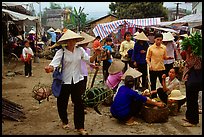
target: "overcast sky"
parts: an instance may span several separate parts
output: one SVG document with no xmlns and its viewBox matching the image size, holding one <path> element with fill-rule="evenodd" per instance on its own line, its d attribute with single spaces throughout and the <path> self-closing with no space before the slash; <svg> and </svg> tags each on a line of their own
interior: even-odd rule
<svg viewBox="0 0 204 137">
<path fill-rule="evenodd" d="M 90 19 L 92 18 L 96 19 L 101 17 L 107 15 L 110 10 L 109 7 L 110 2 L 55 2 L 56 4 L 60 4 L 61 8 L 62 6 L 63 8 L 65 3 L 65 6 L 71 6 L 73 9 L 74 7 L 78 10 L 80 6 L 84 8 L 84 13 L 88 14 L 88 17 L 86 18 Z M 192 9 L 192 5 L 191 3 L 179 2 L 179 8 L 181 8 L 185 9 L 190 10 Z M 33 5 L 37 13 L 40 11 L 39 4 L 38 4 L 35 2 L 14 2 L 19 4 L 28 3 L 33 3 Z M 164 6 L 168 8 L 176 8 L 176 4 L 174 4 L 178 2 L 164 2 Z M 41 2 L 41 11 L 43 11 L 45 7 L 50 7 L 50 2 Z"/>
</svg>

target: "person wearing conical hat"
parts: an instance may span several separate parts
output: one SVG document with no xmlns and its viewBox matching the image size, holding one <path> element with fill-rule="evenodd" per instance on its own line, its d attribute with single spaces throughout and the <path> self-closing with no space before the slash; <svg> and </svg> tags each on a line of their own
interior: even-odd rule
<svg viewBox="0 0 204 137">
<path fill-rule="evenodd" d="M 94 42 L 93 41 L 95 38 L 92 36 L 82 31 L 78 33 L 83 37 L 84 37 L 84 40 L 77 42 L 76 45 L 83 48 L 88 55 L 90 56 L 91 52 L 91 50 L 87 47 L 90 42 Z M 88 66 L 86 62 L 82 60 L 81 61 L 81 70 L 84 77 L 83 84 L 83 91 L 84 93 L 87 88 L 86 85 L 87 85 L 88 75 L 88 69 L 87 65 Z M 94 68 L 98 68 L 93 64 L 95 63 L 89 65 L 90 67 L 91 72 L 93 69 Z M 87 115 L 88 111 L 85 107 L 85 110 L 84 110 Z"/>
<path fill-rule="evenodd" d="M 138 115 L 140 112 L 143 104 L 145 103 L 160 107 L 164 107 L 164 104 L 161 102 L 156 102 L 152 101 L 149 97 L 144 96 L 132 89 L 134 85 L 134 80 L 133 76 L 129 75 L 126 75 L 124 79 L 124 85 L 120 86 L 115 96 L 112 105 L 111 103 L 110 111 L 113 117 L 124 123 L 129 126 L 140 124 L 138 122 L 134 120 L 134 116 Z"/>
<path fill-rule="evenodd" d="M 109 76 L 108 76 L 106 81 L 106 85 L 115 92 L 116 92 L 117 87 L 121 80 L 121 78 L 123 75 L 123 70 L 125 66 L 125 65 L 122 61 L 118 59 L 114 59 L 109 68 L 108 69 Z"/>
<path fill-rule="evenodd" d="M 87 135 L 88 133 L 84 128 L 85 115 L 84 112 L 84 105 L 81 96 L 83 93 L 83 83 L 84 77 L 81 71 L 81 60 L 85 61 L 89 64 L 94 62 L 95 58 L 99 55 L 101 51 L 100 50 L 96 50 L 95 54 L 92 56 L 88 56 L 88 55 L 82 47 L 78 47 L 77 48 L 76 43 L 83 40 L 84 38 L 78 34 L 70 30 L 67 30 L 57 42 L 57 43 L 62 44 L 66 44 L 66 46 L 57 51 L 50 64 L 44 68 L 47 74 L 48 73 L 53 72 L 55 68 L 59 66 L 62 58 L 63 53 L 64 53 L 63 64 L 64 62 L 64 67 L 62 68 L 63 74 L 63 82 L 61 91 L 59 97 L 57 97 L 57 103 L 58 113 L 60 118 L 62 122 L 62 128 L 67 129 L 71 128 L 69 123 L 68 118 L 67 108 L 69 100 L 69 96 L 71 95 L 72 101 L 74 105 L 74 125 L 78 132 L 82 135 Z"/>
<path fill-rule="evenodd" d="M 134 67 L 138 68 L 138 72 L 139 70 L 142 74 L 142 88 L 144 89 L 148 88 L 146 82 L 147 84 L 147 78 L 146 80 L 147 74 L 147 67 L 146 56 L 147 50 L 149 46 L 148 42 L 149 40 L 145 34 L 143 33 L 145 32 L 143 32 L 139 33 L 137 36 L 133 37 L 137 40 L 134 46 L 134 48 L 132 56 L 132 60 Z"/>
<path fill-rule="evenodd" d="M 53 28 L 49 28 L 51 29 L 47 30 L 47 32 L 51 37 L 51 45 L 50 46 L 54 45 L 56 42 L 56 33 L 55 33 Z"/>
<path fill-rule="evenodd" d="M 34 53 L 35 56 L 36 51 L 35 44 L 36 36 L 36 32 L 34 30 L 30 30 L 32 31 L 29 31 L 29 36 L 28 34 L 27 40 L 29 40 L 29 44 Z"/>
<path fill-rule="evenodd" d="M 173 65 L 177 56 L 176 54 L 177 46 L 174 40 L 174 39 L 173 35 L 169 32 L 161 34 L 163 35 L 163 38 L 162 43 L 166 46 L 167 56 L 175 57 L 173 59 L 165 60 L 164 59 L 165 70 L 165 74 L 168 75 L 169 70 L 174 67 L 173 66 Z"/>
</svg>

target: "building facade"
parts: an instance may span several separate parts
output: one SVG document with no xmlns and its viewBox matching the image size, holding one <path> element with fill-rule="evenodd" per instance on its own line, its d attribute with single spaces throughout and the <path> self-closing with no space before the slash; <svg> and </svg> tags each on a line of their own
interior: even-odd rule
<svg viewBox="0 0 204 137">
<path fill-rule="evenodd" d="M 192 12 L 193 14 L 202 13 L 202 2 L 192 2 Z"/>
</svg>

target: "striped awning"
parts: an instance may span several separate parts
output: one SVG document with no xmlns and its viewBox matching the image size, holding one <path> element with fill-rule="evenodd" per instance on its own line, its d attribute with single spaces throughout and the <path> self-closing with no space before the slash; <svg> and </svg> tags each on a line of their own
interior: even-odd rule
<svg viewBox="0 0 204 137">
<path fill-rule="evenodd" d="M 103 39 L 109 35 L 110 33 L 118 31 L 119 28 L 120 30 L 120 26 L 122 26 L 126 24 L 127 25 L 130 27 L 135 27 L 139 28 L 148 26 L 160 24 L 161 20 L 161 18 L 146 18 L 144 19 L 124 19 L 110 22 L 101 24 L 98 24 L 94 27 L 93 32 L 95 35 L 96 36 L 100 36 L 102 40 Z"/>
</svg>

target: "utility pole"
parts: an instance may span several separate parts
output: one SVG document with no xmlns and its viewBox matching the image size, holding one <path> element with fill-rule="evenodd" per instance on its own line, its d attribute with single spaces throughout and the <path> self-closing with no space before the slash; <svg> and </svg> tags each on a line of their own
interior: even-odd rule
<svg viewBox="0 0 204 137">
<path fill-rule="evenodd" d="M 177 4 L 176 9 L 176 19 L 178 19 L 179 8 L 179 4 L 183 4 L 181 3 L 177 2 L 179 3 L 174 3 Z"/>
</svg>

